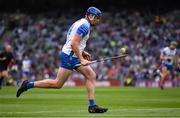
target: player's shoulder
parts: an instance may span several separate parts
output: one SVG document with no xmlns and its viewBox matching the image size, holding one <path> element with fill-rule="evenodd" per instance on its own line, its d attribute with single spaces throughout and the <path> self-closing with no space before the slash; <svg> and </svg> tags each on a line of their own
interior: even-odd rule
<svg viewBox="0 0 180 118">
<path fill-rule="evenodd" d="M 88 19 L 82 18 L 79 20 L 78 19 L 77 25 L 79 26 L 84 25 L 89 28 L 90 27 L 90 23 L 86 20 Z"/>
<path fill-rule="evenodd" d="M 164 46 L 163 51 L 167 51 L 170 50 L 168 46 L 166 47 L 165 48 Z"/>
<path fill-rule="evenodd" d="M 81 17 L 80 22 L 89 24 L 88 20 L 84 18 L 82 18 Z"/>
</svg>

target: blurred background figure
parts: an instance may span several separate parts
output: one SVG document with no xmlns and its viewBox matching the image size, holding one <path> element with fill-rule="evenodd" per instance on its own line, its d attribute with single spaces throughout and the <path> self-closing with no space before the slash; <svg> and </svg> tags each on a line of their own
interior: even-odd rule
<svg viewBox="0 0 180 118">
<path fill-rule="evenodd" d="M 22 80 L 20 81 L 23 81 L 27 79 L 30 79 L 29 76 L 31 74 L 31 70 L 32 60 L 30 60 L 28 56 L 25 56 L 23 60 L 22 61 Z"/>
<path fill-rule="evenodd" d="M 160 88 L 163 89 L 164 89 L 164 83 L 165 81 L 168 77 L 169 74 L 171 77 L 171 79 L 174 79 L 174 70 L 176 66 L 177 63 L 178 65 L 178 59 L 176 54 L 177 52 L 176 46 L 177 48 L 177 42 L 175 41 L 171 41 L 170 45 L 162 49 L 160 57 L 161 61 L 161 73 Z M 175 67 L 172 66 L 175 65 Z"/>
<path fill-rule="evenodd" d="M 8 78 L 9 77 L 8 70 L 9 72 L 9 67 L 10 69 L 15 61 L 14 57 L 12 52 L 13 50 L 11 46 L 12 45 L 5 45 L 4 51 L 1 53 L 0 54 L 0 89 L 2 87 L 2 83 L 4 78 Z"/>
</svg>

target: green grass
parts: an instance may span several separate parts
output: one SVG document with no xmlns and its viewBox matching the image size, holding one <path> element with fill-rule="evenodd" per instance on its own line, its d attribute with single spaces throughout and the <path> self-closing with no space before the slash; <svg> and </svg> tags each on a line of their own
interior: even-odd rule
<svg viewBox="0 0 180 118">
<path fill-rule="evenodd" d="M 87 111 L 88 102 L 87 100 L 86 89 L 82 87 L 78 87 L 68 88 L 66 87 L 60 90 L 56 89 L 32 89 L 23 94 L 20 98 L 16 98 L 15 96 L 17 88 L 13 87 L 6 87 L 0 90 L 0 117 L 60 117 L 66 117 L 86 118 L 84 117 L 91 118 L 111 118 L 115 117 L 124 118 L 130 117 L 131 118 L 146 118 L 151 117 L 156 118 L 169 117 L 174 118 L 180 117 L 180 88 L 167 88 L 163 91 L 158 88 L 138 88 L 132 87 L 129 88 L 123 87 L 96 88 L 96 103 L 99 105 L 104 106 L 109 108 L 108 112 L 104 114 L 89 114 Z"/>
</svg>

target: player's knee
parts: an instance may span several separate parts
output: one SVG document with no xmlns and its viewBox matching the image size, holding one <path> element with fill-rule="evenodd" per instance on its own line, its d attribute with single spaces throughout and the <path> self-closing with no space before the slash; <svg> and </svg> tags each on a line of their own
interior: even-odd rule
<svg viewBox="0 0 180 118">
<path fill-rule="evenodd" d="M 168 74 L 168 72 L 163 72 L 162 74 L 165 76 L 169 75 Z"/>
<path fill-rule="evenodd" d="M 168 74 L 164 73 L 163 75 L 162 73 L 162 77 L 167 78 Z"/>
<path fill-rule="evenodd" d="M 3 77 L 8 77 L 8 72 L 7 71 L 3 71 L 2 74 Z"/>
<path fill-rule="evenodd" d="M 94 72 L 93 72 L 89 73 L 90 74 L 86 77 L 90 80 L 92 79 L 95 80 L 96 78 L 96 73 Z"/>
</svg>

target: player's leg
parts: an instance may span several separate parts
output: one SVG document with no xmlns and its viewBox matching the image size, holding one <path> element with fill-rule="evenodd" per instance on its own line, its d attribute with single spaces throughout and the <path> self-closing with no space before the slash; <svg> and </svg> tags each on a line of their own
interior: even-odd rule
<svg viewBox="0 0 180 118">
<path fill-rule="evenodd" d="M 91 113 L 103 113 L 107 111 L 109 109 L 105 108 L 102 108 L 96 105 L 95 102 L 95 95 L 94 97 L 95 92 L 95 88 L 96 74 L 90 66 L 79 66 L 81 67 L 77 68 L 77 71 L 84 75 L 85 76 L 87 80 L 86 81 L 87 95 L 88 93 L 89 104 L 88 111 Z"/>
<path fill-rule="evenodd" d="M 161 71 L 162 73 L 160 83 L 160 88 L 163 89 L 165 88 L 163 86 L 165 81 L 166 80 L 168 75 L 168 71 L 166 66 L 163 66 Z"/>
<path fill-rule="evenodd" d="M 3 70 L 2 72 L 2 76 L 5 78 L 7 78 L 9 75 L 7 70 Z"/>
<path fill-rule="evenodd" d="M 95 85 L 96 74 L 92 69 L 90 66 L 82 66 L 78 68 L 77 71 L 84 75 L 87 80 L 86 81 L 86 86 L 89 100 L 90 99 L 94 99 Z"/>
<path fill-rule="evenodd" d="M 56 78 L 55 80 L 47 79 L 39 81 L 34 82 L 34 87 L 37 88 L 61 88 L 64 84 L 67 79 L 72 72 L 71 70 L 68 70 L 60 67 Z"/>
<path fill-rule="evenodd" d="M 58 71 L 58 73 L 56 79 L 52 80 L 54 79 L 48 79 L 32 82 L 28 82 L 27 80 L 23 82 L 21 86 L 18 90 L 16 95 L 18 98 L 21 94 L 22 93 L 27 90 L 31 88 L 61 88 L 67 79 L 69 75 L 70 75 L 72 71 L 70 70 L 65 69 L 60 67 Z"/>
<path fill-rule="evenodd" d="M 174 69 L 173 68 L 169 70 L 169 74 L 171 75 L 172 81 L 175 77 Z"/>
<path fill-rule="evenodd" d="M 2 82 L 3 80 L 2 71 L 0 71 L 0 90 L 2 87 Z"/>
<path fill-rule="evenodd" d="M 2 83 L 5 77 L 6 79 L 8 76 L 8 71 L 6 70 L 2 70 L 0 73 L 0 89 L 2 87 Z"/>
</svg>

